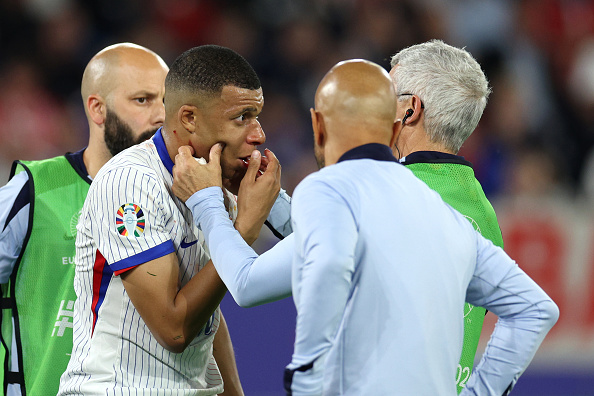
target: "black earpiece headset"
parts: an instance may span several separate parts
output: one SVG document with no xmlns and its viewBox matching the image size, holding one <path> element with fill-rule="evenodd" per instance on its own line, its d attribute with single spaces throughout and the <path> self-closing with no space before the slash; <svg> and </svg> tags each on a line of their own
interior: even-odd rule
<svg viewBox="0 0 594 396">
<path fill-rule="evenodd" d="M 413 109 L 410 109 L 410 108 L 406 111 L 405 115 L 402 120 L 402 124 L 404 127 L 406 119 L 410 117 L 414 114 L 414 113 Z"/>
<path fill-rule="evenodd" d="M 404 126 L 407 119 L 407 118 L 411 117 L 414 113 L 413 109 L 408 108 L 401 122 L 402 126 Z M 400 161 L 401 154 L 400 156 L 400 152 L 397 146 L 397 141 L 394 146 L 396 149 L 398 153 L 398 158 Z"/>
</svg>

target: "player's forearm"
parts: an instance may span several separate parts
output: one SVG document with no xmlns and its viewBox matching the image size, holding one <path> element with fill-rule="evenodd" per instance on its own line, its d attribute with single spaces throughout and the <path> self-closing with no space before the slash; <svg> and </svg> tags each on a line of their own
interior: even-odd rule
<svg viewBox="0 0 594 396">
<path fill-rule="evenodd" d="M 173 305 L 177 318 L 182 320 L 177 323 L 178 329 L 174 330 L 172 334 L 176 332 L 183 334 L 183 351 L 187 346 L 198 334 L 206 324 L 208 320 L 219 305 L 227 290 L 217 273 L 211 261 L 209 261 L 184 287 L 180 289 L 176 297 Z"/>
<path fill-rule="evenodd" d="M 229 331 L 226 322 L 222 313 L 221 314 L 219 327 L 215 336 L 213 346 L 213 354 L 222 376 L 224 385 L 224 392 L 219 396 L 243 396 L 243 391 L 240 380 L 235 359 L 233 348 Z"/>
<path fill-rule="evenodd" d="M 203 230 L 206 242 L 209 248 L 212 260 L 221 278 L 238 303 L 246 287 L 247 280 L 253 263 L 258 256 L 240 235 L 231 222 L 224 208 L 220 190 L 212 189 L 204 189 L 193 195 L 186 203 L 192 211 L 196 225 Z"/>
<path fill-rule="evenodd" d="M 156 340 L 167 350 L 177 353 L 183 352 L 204 326 L 223 298 L 226 290 L 211 262 L 210 262 L 196 274 L 180 290 L 178 284 L 179 280 L 177 256 L 172 253 L 168 255 L 141 265 L 121 275 L 124 286 L 131 300 Z"/>
<path fill-rule="evenodd" d="M 242 199 L 244 197 L 238 197 L 238 206 L 237 217 L 234 224 L 235 229 L 239 232 L 247 244 L 251 246 L 259 236 L 262 227 L 269 216 L 271 205 L 270 206 L 265 202 L 256 202 L 253 198 L 250 203 L 250 198 Z M 246 194 L 245 190 L 243 190 L 242 194 Z M 289 217 L 287 221 L 291 221 Z"/>
<path fill-rule="evenodd" d="M 207 284 L 204 282 L 189 282 L 179 292 L 169 310 L 161 316 L 163 320 L 157 331 L 157 339 L 164 348 L 176 353 L 182 353 L 204 327 L 211 316 L 219 305 L 226 292 L 224 284 L 220 280 Z M 212 272 L 207 276 L 219 278 L 211 262 L 199 272 Z M 197 274 L 193 279 L 199 275 Z"/>
<path fill-rule="evenodd" d="M 290 279 L 291 275 L 292 245 L 290 241 L 284 240 L 272 249 L 259 257 L 242 239 L 229 220 L 221 201 L 217 198 L 220 193 L 215 190 L 207 191 L 203 189 L 186 202 L 193 212 L 196 223 L 202 229 L 214 263 L 219 274 L 238 304 L 243 307 L 248 307 L 280 299 L 289 296 L 291 292 Z"/>
<path fill-rule="evenodd" d="M 259 236 L 260 231 L 262 227 L 255 227 L 254 225 L 244 221 L 239 215 L 233 227 L 238 231 L 242 238 L 247 244 L 251 246 L 255 242 Z"/>
</svg>

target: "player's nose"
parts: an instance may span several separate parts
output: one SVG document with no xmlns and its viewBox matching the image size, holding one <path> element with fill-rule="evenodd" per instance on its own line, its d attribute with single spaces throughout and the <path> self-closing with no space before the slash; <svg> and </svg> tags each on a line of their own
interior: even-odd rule
<svg viewBox="0 0 594 396">
<path fill-rule="evenodd" d="M 258 120 L 255 120 L 255 123 L 254 128 L 251 129 L 247 137 L 247 140 L 249 144 L 254 145 L 259 145 L 263 144 L 266 140 L 266 137 L 261 125 Z"/>
</svg>

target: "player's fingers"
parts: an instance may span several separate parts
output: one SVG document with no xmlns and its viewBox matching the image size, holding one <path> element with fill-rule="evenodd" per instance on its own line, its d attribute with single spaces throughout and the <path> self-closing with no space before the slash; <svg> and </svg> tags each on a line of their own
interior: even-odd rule
<svg viewBox="0 0 594 396">
<path fill-rule="evenodd" d="M 258 178 L 262 175 L 263 175 L 267 168 L 268 163 L 269 161 L 267 157 L 263 155 L 262 154 L 260 165 L 257 173 L 256 178 Z"/>
<path fill-rule="evenodd" d="M 269 173 L 278 175 L 280 173 L 281 167 L 279 162 L 277 158 L 274 153 L 270 150 L 265 148 L 265 152 L 268 162 L 265 173 Z"/>
<path fill-rule="evenodd" d="M 188 145 L 183 145 L 185 146 L 180 146 L 178 149 L 178 154 L 182 155 L 183 156 L 193 156 L 194 152 L 194 148 Z"/>
<path fill-rule="evenodd" d="M 209 154 L 209 163 L 214 164 L 215 164 L 220 167 L 220 161 L 221 153 L 223 148 L 223 144 L 221 143 L 217 143 L 211 147 Z"/>
<path fill-rule="evenodd" d="M 253 150 L 249 161 L 248 168 L 244 177 L 244 180 L 254 181 L 256 179 L 258 172 L 260 168 L 262 156 L 259 150 Z"/>
<path fill-rule="evenodd" d="M 192 156 L 194 151 L 192 147 L 190 146 L 182 146 L 178 148 L 178 154 L 176 155 L 174 160 L 175 164 L 179 165 L 183 167 L 184 165 L 182 164 L 187 164 L 189 160 L 193 158 Z"/>
<path fill-rule="evenodd" d="M 260 169 L 262 172 L 265 171 L 267 166 L 269 162 L 269 160 L 264 154 L 261 158 L 261 162 Z M 265 148 L 265 154 L 266 152 L 267 148 L 266 150 Z"/>
</svg>

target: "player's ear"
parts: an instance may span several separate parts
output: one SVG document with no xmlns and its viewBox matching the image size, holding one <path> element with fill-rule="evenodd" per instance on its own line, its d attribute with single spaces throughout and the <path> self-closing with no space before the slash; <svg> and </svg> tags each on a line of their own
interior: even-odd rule
<svg viewBox="0 0 594 396">
<path fill-rule="evenodd" d="M 323 116 L 320 112 L 316 112 L 313 108 L 310 108 L 310 112 L 312 121 L 312 127 L 314 134 L 314 140 L 317 146 L 323 147 L 326 139 L 326 133 L 324 121 Z"/>
<path fill-rule="evenodd" d="M 102 125 L 105 121 L 106 115 L 106 105 L 104 100 L 101 96 L 93 94 L 88 96 L 86 102 L 86 109 L 88 113 L 89 117 L 94 123 L 98 125 Z"/>
<path fill-rule="evenodd" d="M 196 106 L 188 105 L 182 105 L 179 109 L 177 114 L 179 123 L 185 128 L 188 132 L 193 133 L 195 132 L 197 128 L 198 110 Z"/>
</svg>

